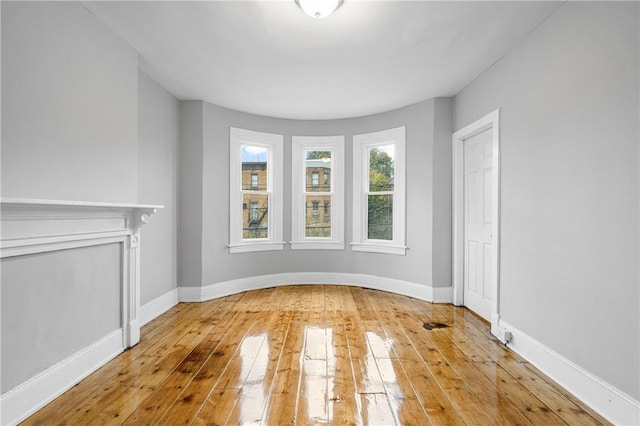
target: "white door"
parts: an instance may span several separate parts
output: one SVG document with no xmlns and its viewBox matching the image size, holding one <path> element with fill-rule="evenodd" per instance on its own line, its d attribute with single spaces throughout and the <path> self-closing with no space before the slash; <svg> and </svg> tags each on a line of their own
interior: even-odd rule
<svg viewBox="0 0 640 426">
<path fill-rule="evenodd" d="M 490 128 L 465 140 L 463 144 L 464 148 L 464 270 L 463 274 L 464 298 L 464 305 L 487 320 L 491 322 L 491 303 L 492 291 L 491 287 L 492 257 L 492 196 L 493 172 L 492 129 Z"/>
</svg>

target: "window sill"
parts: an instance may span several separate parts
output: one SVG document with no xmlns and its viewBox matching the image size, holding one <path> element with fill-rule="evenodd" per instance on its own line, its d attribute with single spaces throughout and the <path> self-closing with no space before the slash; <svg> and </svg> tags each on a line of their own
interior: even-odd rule
<svg viewBox="0 0 640 426">
<path fill-rule="evenodd" d="M 283 250 L 284 242 L 260 242 L 258 243 L 246 243 L 229 245 L 228 247 L 231 254 L 236 253 L 259 252 L 260 251 L 272 251 Z"/>
<path fill-rule="evenodd" d="M 344 250 L 344 243 L 337 241 L 291 241 L 290 244 L 292 250 Z"/>
<path fill-rule="evenodd" d="M 367 252 L 389 254 L 400 255 L 404 256 L 408 248 L 404 246 L 382 244 L 364 243 L 351 243 L 352 251 L 357 252 Z"/>
</svg>

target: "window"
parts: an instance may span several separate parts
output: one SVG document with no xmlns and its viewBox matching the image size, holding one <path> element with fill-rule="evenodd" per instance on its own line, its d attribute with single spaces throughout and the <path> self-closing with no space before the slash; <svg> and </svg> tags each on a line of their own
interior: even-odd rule
<svg viewBox="0 0 640 426">
<path fill-rule="evenodd" d="M 292 238 L 291 245 L 292 249 L 344 249 L 344 136 L 314 137 L 302 137 L 294 136 L 292 140 Z"/>
<path fill-rule="evenodd" d="M 230 241 L 229 248 L 231 253 L 270 250 L 283 250 L 282 234 L 282 160 L 283 136 L 234 128 L 230 128 Z"/>
<path fill-rule="evenodd" d="M 352 250 L 406 255 L 405 240 L 405 127 L 400 127 L 395 129 L 354 136 L 353 145 L 354 152 L 353 235 Z"/>
<path fill-rule="evenodd" d="M 258 219 L 258 202 L 256 201 L 251 201 L 250 219 L 248 220 L 253 221 L 257 221 Z"/>
</svg>

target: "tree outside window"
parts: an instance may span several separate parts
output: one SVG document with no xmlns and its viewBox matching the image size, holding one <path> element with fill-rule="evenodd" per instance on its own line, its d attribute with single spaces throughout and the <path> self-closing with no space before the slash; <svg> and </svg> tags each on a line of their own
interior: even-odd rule
<svg viewBox="0 0 640 426">
<path fill-rule="evenodd" d="M 369 149 L 369 183 L 368 206 L 368 239 L 383 240 L 393 240 L 393 202 L 394 180 L 394 161 L 392 157 L 394 150 L 393 144 L 388 146 L 376 147 Z"/>
</svg>

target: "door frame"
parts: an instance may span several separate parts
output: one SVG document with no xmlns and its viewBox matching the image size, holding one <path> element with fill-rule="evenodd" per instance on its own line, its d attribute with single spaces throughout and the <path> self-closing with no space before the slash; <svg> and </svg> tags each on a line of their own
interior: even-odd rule
<svg viewBox="0 0 640 426">
<path fill-rule="evenodd" d="M 452 187 L 453 217 L 453 304 L 459 306 L 464 306 L 464 141 L 488 129 L 492 129 L 492 146 L 493 150 L 492 179 L 492 233 L 493 237 L 492 242 L 491 287 L 491 333 L 500 338 L 502 334 L 499 330 L 500 310 L 499 296 L 500 237 L 500 155 L 499 147 L 500 133 L 499 123 L 501 110 L 497 109 L 487 115 L 455 132 L 452 137 L 453 165 Z"/>
</svg>

